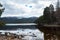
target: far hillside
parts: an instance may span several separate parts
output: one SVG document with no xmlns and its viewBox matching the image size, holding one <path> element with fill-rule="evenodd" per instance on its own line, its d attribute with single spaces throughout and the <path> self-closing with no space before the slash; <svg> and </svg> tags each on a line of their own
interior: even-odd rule
<svg viewBox="0 0 60 40">
<path fill-rule="evenodd" d="M 16 17 L 2 17 L 4 18 L 0 18 L 0 20 L 2 20 L 6 23 L 34 23 L 34 21 L 38 18 L 36 17 L 25 18 L 22 18 L 20 19 Z"/>
</svg>

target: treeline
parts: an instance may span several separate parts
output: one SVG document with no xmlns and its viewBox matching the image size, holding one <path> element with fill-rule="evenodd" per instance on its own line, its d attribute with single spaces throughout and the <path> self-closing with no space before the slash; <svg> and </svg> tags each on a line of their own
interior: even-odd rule
<svg viewBox="0 0 60 40">
<path fill-rule="evenodd" d="M 4 12 L 5 8 L 3 8 L 3 6 L 0 2 L 0 19 L 3 12 Z M 5 25 L 5 22 L 1 20 L 0 21 L 0 27 Z"/>
<path fill-rule="evenodd" d="M 40 24 L 52 24 L 56 21 L 56 17 L 54 16 L 55 12 L 54 10 L 54 6 L 52 4 L 48 7 L 44 8 L 44 10 L 43 15 L 38 18 L 35 22 L 35 23 Z"/>
</svg>

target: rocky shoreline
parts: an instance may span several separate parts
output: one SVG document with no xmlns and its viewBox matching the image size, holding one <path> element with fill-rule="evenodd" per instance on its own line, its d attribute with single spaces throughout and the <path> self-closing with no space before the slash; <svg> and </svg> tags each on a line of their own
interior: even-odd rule
<svg viewBox="0 0 60 40">
<path fill-rule="evenodd" d="M 18 35 L 11 33 L 5 32 L 7 33 L 3 34 L 0 32 L 0 40 L 22 40 L 22 35 Z"/>
<path fill-rule="evenodd" d="M 39 33 L 41 32 L 37 29 L 34 30 L 30 29 L 20 29 L 16 30 L 0 30 L 0 40 L 43 40 L 43 35 L 40 35 L 43 33 Z"/>
</svg>

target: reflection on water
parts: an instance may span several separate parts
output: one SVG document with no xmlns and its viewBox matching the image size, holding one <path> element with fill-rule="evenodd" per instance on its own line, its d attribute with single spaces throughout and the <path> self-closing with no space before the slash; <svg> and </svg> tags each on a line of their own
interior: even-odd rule
<svg viewBox="0 0 60 40">
<path fill-rule="evenodd" d="M 6 26 L 0 27 L 0 30 L 15 30 L 19 28 L 26 29 L 36 29 L 36 26 L 34 25 L 22 25 L 18 26 Z"/>
<path fill-rule="evenodd" d="M 20 28 L 25 29 L 36 29 L 36 24 L 34 23 L 7 23 L 5 26 L 1 27 L 0 26 L 0 30 L 12 30 Z"/>
<path fill-rule="evenodd" d="M 34 23 L 9 23 L 5 25 L 9 26 L 13 26 L 22 25 L 38 25 Z"/>
</svg>

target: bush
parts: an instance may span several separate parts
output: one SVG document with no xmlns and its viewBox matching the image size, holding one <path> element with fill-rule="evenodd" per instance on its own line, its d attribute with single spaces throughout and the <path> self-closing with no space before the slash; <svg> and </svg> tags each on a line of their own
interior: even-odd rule
<svg viewBox="0 0 60 40">
<path fill-rule="evenodd" d="M 0 26 L 4 26 L 5 24 L 5 22 L 4 21 L 0 21 Z"/>
</svg>

